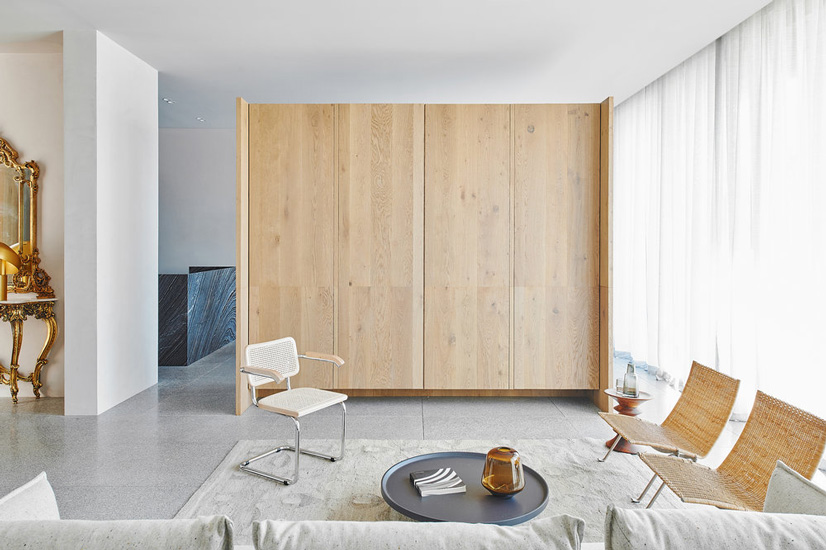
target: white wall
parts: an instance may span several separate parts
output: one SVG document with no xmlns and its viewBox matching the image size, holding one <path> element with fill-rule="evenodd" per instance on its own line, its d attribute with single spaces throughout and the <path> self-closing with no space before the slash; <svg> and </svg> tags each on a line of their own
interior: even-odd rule
<svg viewBox="0 0 826 550">
<path fill-rule="evenodd" d="M 161 129 L 159 137 L 159 228 L 160 232 L 159 253 L 159 273 L 187 273 L 190 265 L 235 266 L 235 186 L 236 139 L 234 130 L 218 129 Z"/>
<path fill-rule="evenodd" d="M 158 174 L 157 71 L 103 35 L 94 31 L 65 31 L 64 36 L 64 99 L 66 147 L 65 253 L 71 264 L 66 282 L 67 329 L 66 334 L 66 414 L 98 414 L 157 383 Z"/>
<path fill-rule="evenodd" d="M 64 252 L 68 263 L 65 275 L 65 393 L 64 414 L 97 414 L 98 372 L 97 337 L 97 248 L 96 244 L 97 218 L 96 47 L 96 33 L 88 31 L 64 31 L 63 49 L 64 55 L 65 192 L 64 197 L 65 232 Z"/>
<path fill-rule="evenodd" d="M 157 383 L 158 333 L 158 296 L 158 74 L 156 70 L 103 35 L 97 33 L 97 215 L 98 355 L 98 411 L 102 412 L 143 390 Z"/>
<path fill-rule="evenodd" d="M 62 55 L 59 44 L 47 43 L 31 43 L 31 50 L 44 53 L 28 53 L 26 47 L 17 47 L 16 51 L 25 53 L 0 53 L 0 134 L 19 152 L 21 161 L 36 160 L 40 169 L 38 247 L 40 251 L 41 265 L 51 277 L 51 284 L 58 298 L 62 298 L 64 290 L 63 188 L 64 184 L 63 95 Z M 56 307 L 58 336 L 41 376 L 43 384 L 41 396 L 63 396 L 64 374 L 64 304 L 60 300 Z M 23 345 L 19 363 L 23 374 L 30 374 L 46 336 L 45 324 L 41 321 L 31 318 L 24 323 Z M 8 323 L 0 323 L 0 362 L 8 367 L 11 351 L 11 335 Z M 19 398 L 33 397 L 31 383 L 21 382 Z M 8 386 L 0 386 L 0 399 L 10 399 Z"/>
</svg>

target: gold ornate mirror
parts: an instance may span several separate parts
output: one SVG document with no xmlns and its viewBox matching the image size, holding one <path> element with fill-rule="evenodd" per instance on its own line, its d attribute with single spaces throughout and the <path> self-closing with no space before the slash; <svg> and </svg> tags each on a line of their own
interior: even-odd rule
<svg viewBox="0 0 826 550">
<path fill-rule="evenodd" d="M 54 297 L 54 292 L 49 285 L 50 277 L 40 266 L 39 251 L 37 247 L 37 202 L 39 167 L 35 161 L 19 162 L 17 151 L 4 139 L 0 136 L 0 242 L 5 243 L 20 255 L 22 266 L 10 281 L 8 291 L 22 293 L 35 292 L 41 298 Z"/>
</svg>

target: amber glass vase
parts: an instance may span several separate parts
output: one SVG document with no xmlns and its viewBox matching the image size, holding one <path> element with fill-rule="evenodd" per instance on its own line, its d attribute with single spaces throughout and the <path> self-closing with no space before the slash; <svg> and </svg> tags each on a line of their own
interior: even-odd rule
<svg viewBox="0 0 826 550">
<path fill-rule="evenodd" d="M 482 485 L 495 496 L 508 498 L 513 496 L 524 488 L 525 482 L 520 456 L 514 448 L 501 446 L 491 449 L 487 454 L 482 479 Z"/>
</svg>

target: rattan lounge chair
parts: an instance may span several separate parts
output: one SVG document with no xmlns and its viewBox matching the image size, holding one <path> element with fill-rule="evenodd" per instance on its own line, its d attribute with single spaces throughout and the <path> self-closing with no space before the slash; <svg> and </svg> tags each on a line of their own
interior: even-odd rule
<svg viewBox="0 0 826 550">
<path fill-rule="evenodd" d="M 716 470 L 682 458 L 645 453 L 639 457 L 664 481 L 649 504 L 649 509 L 666 484 L 683 502 L 713 505 L 719 508 L 738 510 L 762 510 L 769 481 L 778 459 L 810 480 L 818 467 L 826 444 L 826 421 L 768 395 L 758 391 L 752 411 L 741 435 L 726 459 Z"/>
<path fill-rule="evenodd" d="M 634 417 L 608 413 L 599 414 L 618 435 L 632 444 L 649 446 L 663 452 L 694 459 L 705 456 L 710 450 L 721 434 L 731 414 L 739 387 L 739 381 L 700 364 L 694 361 L 681 396 L 666 419 L 660 425 Z M 621 439 L 616 438 L 612 447 L 600 461 L 605 461 Z"/>
</svg>

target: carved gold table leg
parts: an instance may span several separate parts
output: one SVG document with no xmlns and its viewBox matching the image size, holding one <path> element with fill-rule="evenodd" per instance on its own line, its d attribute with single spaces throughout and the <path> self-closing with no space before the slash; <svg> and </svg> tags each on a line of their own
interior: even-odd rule
<svg viewBox="0 0 826 550">
<path fill-rule="evenodd" d="M 36 366 L 32 374 L 33 391 L 38 400 L 40 397 L 40 389 L 42 385 L 40 381 L 40 375 L 42 367 L 48 362 L 47 358 L 54 343 L 57 335 L 57 326 L 53 312 L 50 308 L 49 314 L 41 317 L 47 326 L 47 337 L 41 352 L 37 360 Z"/>
<path fill-rule="evenodd" d="M 23 319 L 13 319 L 10 322 L 12 330 L 12 352 L 10 362 L 10 378 L 9 382 L 13 403 L 18 403 L 18 381 L 19 355 L 22 343 L 22 329 Z"/>
<path fill-rule="evenodd" d="M 32 382 L 34 396 L 39 399 L 42 385 L 40 378 L 41 370 L 48 362 L 48 356 L 55 342 L 57 334 L 57 326 L 54 311 L 54 299 L 37 299 L 24 302 L 0 302 L 0 320 L 10 323 L 12 331 L 12 349 L 11 358 L 8 370 L 0 364 L 0 383 L 9 385 L 13 403 L 18 403 L 19 381 Z M 33 372 L 29 375 L 20 375 L 19 370 L 19 357 L 22 344 L 23 332 L 23 322 L 31 315 L 38 319 L 42 319 L 47 325 L 47 336 Z M 6 379 L 5 373 L 9 373 Z"/>
</svg>

